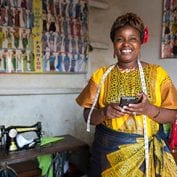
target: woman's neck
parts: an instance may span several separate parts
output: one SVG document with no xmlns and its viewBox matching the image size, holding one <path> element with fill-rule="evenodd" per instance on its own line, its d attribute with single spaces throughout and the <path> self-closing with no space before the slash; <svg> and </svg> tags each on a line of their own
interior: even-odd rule
<svg viewBox="0 0 177 177">
<path fill-rule="evenodd" d="M 118 62 L 117 65 L 118 69 L 122 72 L 129 72 L 134 70 L 138 68 L 138 65 L 137 61 L 133 63 L 124 63 Z"/>
</svg>

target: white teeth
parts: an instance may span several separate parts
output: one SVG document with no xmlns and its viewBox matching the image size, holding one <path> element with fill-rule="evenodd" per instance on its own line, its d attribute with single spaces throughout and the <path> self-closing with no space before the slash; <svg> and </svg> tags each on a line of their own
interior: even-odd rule
<svg viewBox="0 0 177 177">
<path fill-rule="evenodd" d="M 120 51 L 123 53 L 131 53 L 133 51 L 129 49 L 125 49 L 125 50 Z"/>
</svg>

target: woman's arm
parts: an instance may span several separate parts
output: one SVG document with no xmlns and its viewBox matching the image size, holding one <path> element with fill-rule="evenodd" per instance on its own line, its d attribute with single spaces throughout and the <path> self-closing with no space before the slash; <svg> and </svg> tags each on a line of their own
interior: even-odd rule
<svg viewBox="0 0 177 177">
<path fill-rule="evenodd" d="M 143 114 L 146 115 L 156 121 L 160 123 L 173 123 L 175 121 L 177 113 L 177 110 L 173 109 L 169 109 L 156 106 L 149 103 L 147 96 L 144 94 L 142 94 L 142 99 L 141 103 L 137 104 L 129 104 L 129 106 L 123 108 L 130 114 L 134 112 L 136 112 L 136 116 L 137 115 Z"/>
<path fill-rule="evenodd" d="M 154 120 L 160 123 L 173 123 L 177 117 L 176 118 L 177 112 L 177 110 L 170 109 L 158 107 L 153 105 L 149 106 L 151 107 L 148 112 L 148 116 L 152 118 Z"/>
<path fill-rule="evenodd" d="M 97 125 L 104 122 L 107 119 L 111 119 L 119 117 L 124 116 L 124 114 L 125 114 L 123 109 L 116 103 L 112 103 L 103 108 L 98 109 L 94 109 L 91 116 L 91 124 L 93 125 Z M 90 108 L 85 108 L 84 111 L 84 117 L 86 121 L 87 121 L 90 110 Z"/>
<path fill-rule="evenodd" d="M 93 125 L 97 125 L 105 121 L 106 118 L 104 114 L 103 109 L 94 109 L 92 113 L 90 123 Z M 90 108 L 85 108 L 84 111 L 84 117 L 85 121 L 87 121 L 90 110 Z"/>
</svg>

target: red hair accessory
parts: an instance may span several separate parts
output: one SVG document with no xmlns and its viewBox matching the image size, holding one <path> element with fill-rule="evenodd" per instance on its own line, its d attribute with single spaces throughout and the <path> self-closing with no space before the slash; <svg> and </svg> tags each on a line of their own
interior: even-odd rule
<svg viewBox="0 0 177 177">
<path fill-rule="evenodd" d="M 146 43 L 148 41 L 149 33 L 147 25 L 144 30 L 144 35 L 142 44 Z"/>
</svg>

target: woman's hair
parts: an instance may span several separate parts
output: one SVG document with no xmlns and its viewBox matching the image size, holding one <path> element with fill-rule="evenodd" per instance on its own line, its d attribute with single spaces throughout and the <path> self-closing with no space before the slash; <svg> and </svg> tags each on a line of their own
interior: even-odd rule
<svg viewBox="0 0 177 177">
<path fill-rule="evenodd" d="M 134 28 L 139 31 L 140 35 L 141 42 L 143 42 L 144 34 L 144 28 L 145 30 L 144 24 L 142 19 L 135 14 L 133 13 L 127 13 L 118 17 L 117 18 L 113 24 L 111 29 L 110 36 L 111 39 L 113 43 L 114 41 L 114 39 L 116 31 L 121 28 L 127 25 L 128 25 Z"/>
</svg>

